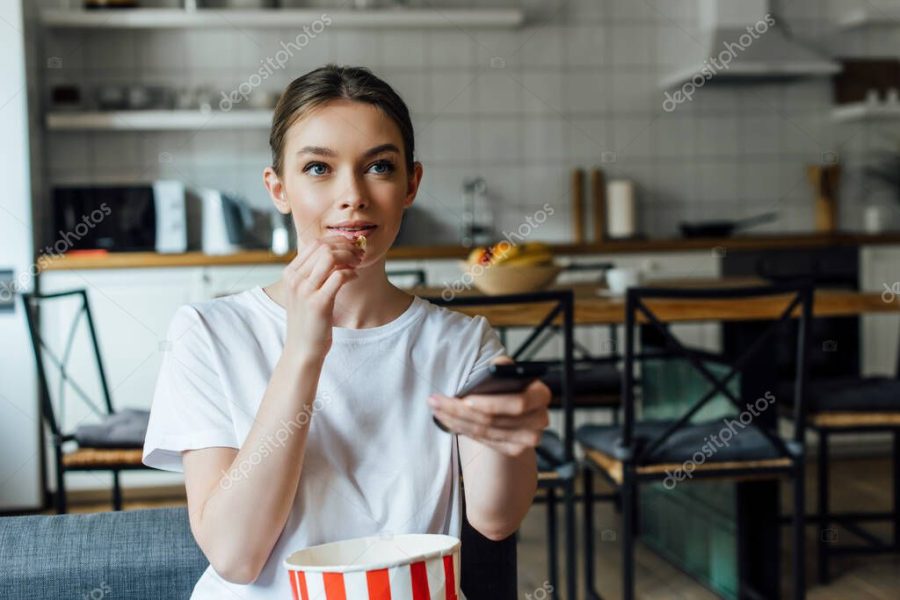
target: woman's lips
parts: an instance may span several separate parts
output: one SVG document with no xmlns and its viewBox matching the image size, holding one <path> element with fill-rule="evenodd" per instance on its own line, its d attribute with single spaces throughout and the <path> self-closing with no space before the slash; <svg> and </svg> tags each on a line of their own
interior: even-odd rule
<svg viewBox="0 0 900 600">
<path fill-rule="evenodd" d="M 354 240 L 361 236 L 368 237 L 373 233 L 377 226 L 369 226 L 362 228 L 350 228 L 328 227 L 329 230 L 338 233 L 351 240 Z"/>
</svg>

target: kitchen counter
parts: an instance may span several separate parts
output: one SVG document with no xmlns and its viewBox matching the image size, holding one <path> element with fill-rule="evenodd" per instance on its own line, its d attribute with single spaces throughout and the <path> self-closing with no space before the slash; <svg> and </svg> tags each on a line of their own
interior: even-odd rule
<svg viewBox="0 0 900 600">
<path fill-rule="evenodd" d="M 836 234 L 780 234 L 736 236 L 728 238 L 709 238 L 687 239 L 682 238 L 617 240 L 596 244 L 551 244 L 554 251 L 558 256 L 579 255 L 715 250 L 724 253 L 730 250 L 790 249 L 835 246 L 900 245 L 900 232 L 874 235 L 848 233 Z M 88 269 L 151 268 L 190 266 L 263 264 L 286 264 L 295 254 L 277 255 L 265 250 L 249 250 L 234 254 L 217 256 L 194 252 L 175 254 L 162 254 L 150 252 L 127 252 L 102 255 L 69 255 L 45 261 L 40 271 Z M 455 246 L 398 246 L 389 251 L 388 258 L 398 260 L 446 259 L 464 259 L 470 249 Z"/>
</svg>

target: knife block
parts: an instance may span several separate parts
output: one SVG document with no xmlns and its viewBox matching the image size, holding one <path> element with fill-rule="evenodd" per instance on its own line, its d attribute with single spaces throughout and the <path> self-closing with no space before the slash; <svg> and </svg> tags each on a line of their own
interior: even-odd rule
<svg viewBox="0 0 900 600">
<path fill-rule="evenodd" d="M 812 165 L 807 167 L 807 178 L 813 188 L 815 199 L 814 211 L 815 217 L 815 231 L 822 233 L 836 233 L 838 229 L 838 194 L 840 178 L 840 165 Z"/>
</svg>

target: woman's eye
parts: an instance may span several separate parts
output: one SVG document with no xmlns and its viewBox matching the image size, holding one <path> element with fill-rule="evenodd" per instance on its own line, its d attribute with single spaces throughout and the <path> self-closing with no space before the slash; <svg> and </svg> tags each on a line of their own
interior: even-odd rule
<svg viewBox="0 0 900 600">
<path fill-rule="evenodd" d="M 327 170 L 327 165 L 320 163 L 311 163 L 304 168 L 304 172 L 316 176 L 320 176 L 326 174 Z"/>
<path fill-rule="evenodd" d="M 384 160 L 371 164 L 370 171 L 376 174 L 387 174 L 393 172 L 394 166 L 390 161 Z"/>
</svg>

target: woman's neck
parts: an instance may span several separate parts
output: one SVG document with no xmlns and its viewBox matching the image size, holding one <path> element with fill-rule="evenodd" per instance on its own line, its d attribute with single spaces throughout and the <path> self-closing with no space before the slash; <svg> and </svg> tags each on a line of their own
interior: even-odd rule
<svg viewBox="0 0 900 600">
<path fill-rule="evenodd" d="M 336 295 L 334 311 L 334 326 L 355 329 L 362 329 L 380 326 L 389 323 L 401 315 L 409 307 L 413 297 L 390 283 L 385 273 L 384 262 L 382 261 L 357 270 L 358 277 L 344 284 Z M 287 303 L 282 279 L 264 288 L 266 293 L 285 308 Z"/>
</svg>

